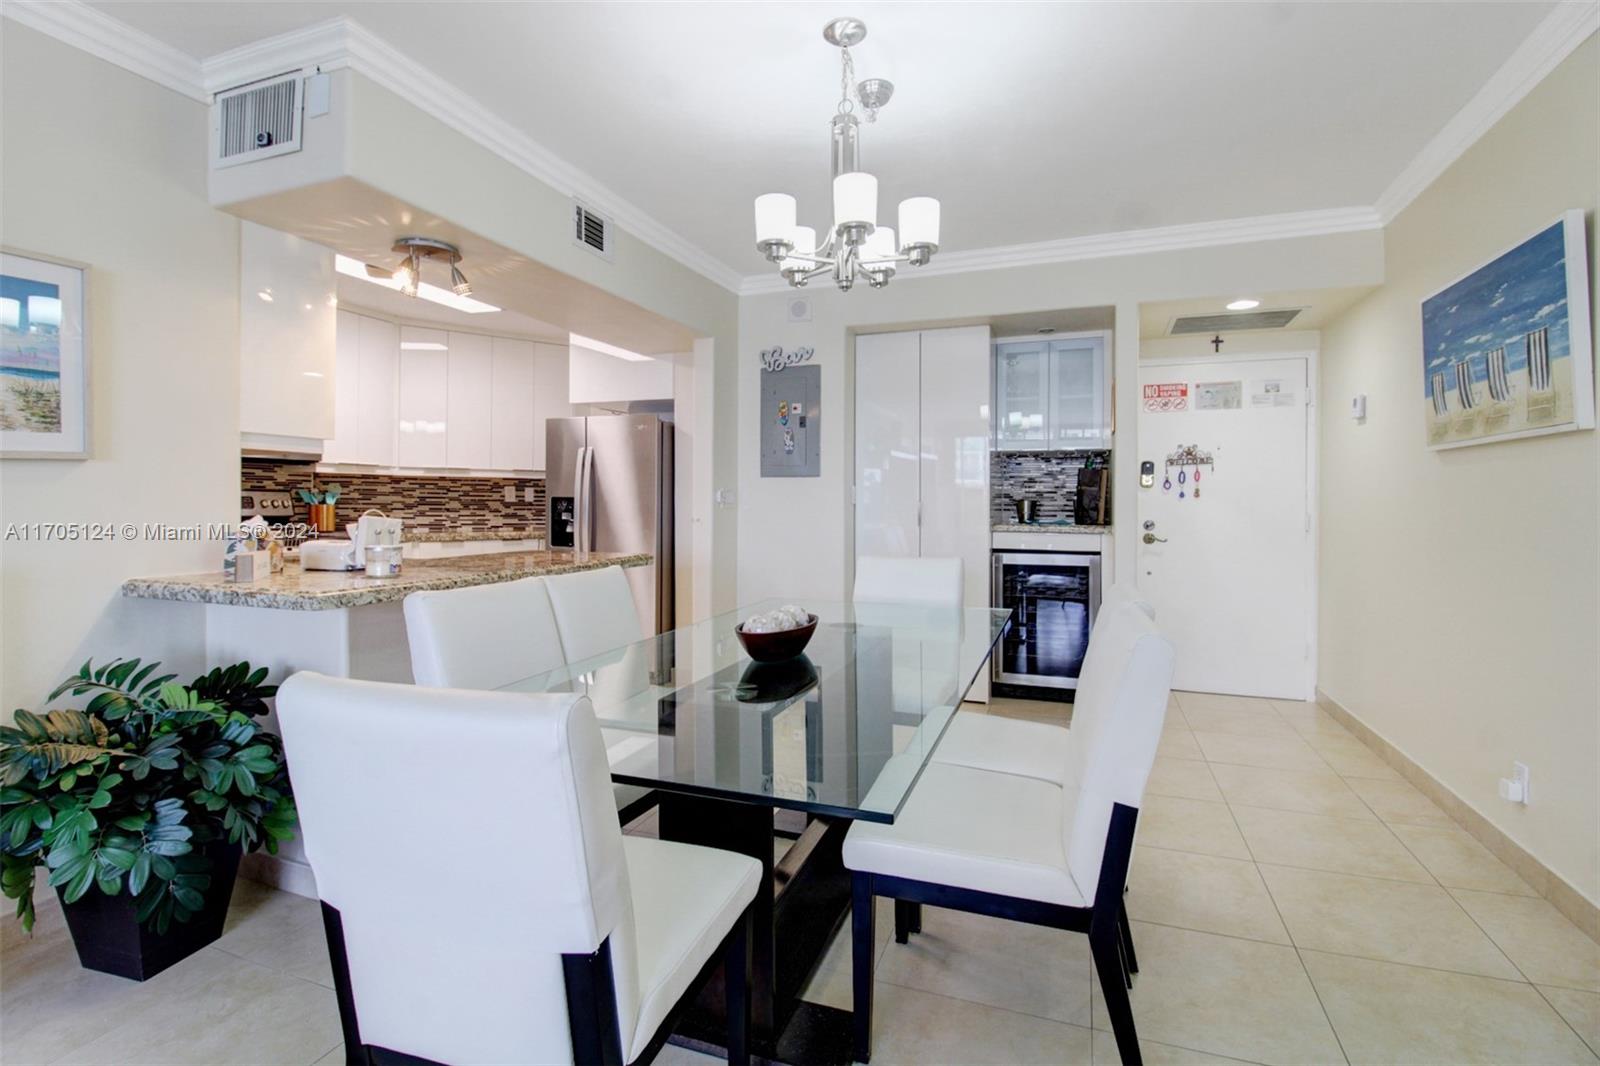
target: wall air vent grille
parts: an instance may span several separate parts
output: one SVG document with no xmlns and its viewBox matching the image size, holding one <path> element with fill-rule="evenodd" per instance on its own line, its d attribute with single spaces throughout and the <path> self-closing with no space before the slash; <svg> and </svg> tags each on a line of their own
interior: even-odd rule
<svg viewBox="0 0 1600 1066">
<path fill-rule="evenodd" d="M 1173 318 L 1169 331 L 1170 336 L 1201 333 L 1232 332 L 1284 328 L 1302 312 L 1303 308 L 1284 309 L 1185 316 Z"/>
<path fill-rule="evenodd" d="M 212 166 L 225 167 L 297 151 L 301 148 L 303 79 L 298 71 L 216 93 L 212 109 Z"/>
<path fill-rule="evenodd" d="M 612 220 L 579 201 L 573 200 L 573 243 L 583 247 L 608 260 L 613 259 L 612 234 Z"/>
</svg>

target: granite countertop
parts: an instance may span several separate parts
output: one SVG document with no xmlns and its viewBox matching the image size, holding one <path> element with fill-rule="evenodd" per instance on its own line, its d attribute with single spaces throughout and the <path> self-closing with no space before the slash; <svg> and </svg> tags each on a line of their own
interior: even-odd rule
<svg viewBox="0 0 1600 1066">
<path fill-rule="evenodd" d="M 1091 534 L 1096 535 L 1111 533 L 1112 527 L 1108 525 L 1024 523 L 997 523 L 992 526 L 992 532 L 1017 533 Z"/>
<path fill-rule="evenodd" d="M 318 610 L 354 607 L 400 600 L 411 592 L 457 588 L 620 565 L 626 568 L 650 564 L 653 555 L 592 552 L 580 563 L 571 551 L 541 550 L 404 561 L 401 574 L 387 578 L 368 577 L 360 571 L 304 571 L 295 561 L 286 562 L 282 572 L 254 582 L 234 584 L 220 572 L 192 575 L 130 579 L 121 586 L 124 597 L 298 610 Z"/>
<path fill-rule="evenodd" d="M 544 529 L 534 527 L 503 527 L 477 530 L 469 529 L 423 530 L 408 526 L 403 529 L 403 540 L 407 542 L 452 542 L 504 540 L 539 539 L 544 538 Z"/>
</svg>

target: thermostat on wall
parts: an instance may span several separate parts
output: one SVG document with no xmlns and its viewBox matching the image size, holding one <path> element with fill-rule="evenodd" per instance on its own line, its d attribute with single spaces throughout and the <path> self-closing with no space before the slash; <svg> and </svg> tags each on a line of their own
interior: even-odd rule
<svg viewBox="0 0 1600 1066">
<path fill-rule="evenodd" d="M 1351 417 L 1358 421 L 1365 420 L 1367 412 L 1367 398 L 1365 394 L 1358 394 L 1352 397 L 1351 406 Z"/>
</svg>

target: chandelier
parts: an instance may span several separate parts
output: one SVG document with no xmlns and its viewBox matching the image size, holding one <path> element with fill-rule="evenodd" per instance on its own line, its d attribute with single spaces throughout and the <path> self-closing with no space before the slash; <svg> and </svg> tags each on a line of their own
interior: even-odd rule
<svg viewBox="0 0 1600 1066">
<path fill-rule="evenodd" d="M 877 224 L 877 178 L 861 168 L 857 100 L 870 123 L 893 94 L 892 82 L 872 77 L 854 85 L 854 67 L 850 49 L 866 37 L 866 25 L 858 18 L 840 18 L 829 22 L 822 32 L 825 40 L 841 49 L 841 98 L 831 124 L 832 195 L 833 223 L 825 240 L 818 244 L 814 227 L 798 226 L 796 198 L 786 193 L 768 193 L 755 198 L 756 247 L 793 287 L 803 287 L 813 278 L 830 273 L 841 292 L 852 288 L 859 273 L 874 289 L 887 285 L 902 261 L 917 266 L 925 265 L 938 249 L 940 205 L 935 197 L 913 197 L 898 204 L 899 240 L 893 227 Z"/>
</svg>

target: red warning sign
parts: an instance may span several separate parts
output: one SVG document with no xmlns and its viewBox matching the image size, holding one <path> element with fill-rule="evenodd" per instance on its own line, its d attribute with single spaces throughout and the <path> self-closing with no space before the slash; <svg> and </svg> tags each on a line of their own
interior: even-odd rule
<svg viewBox="0 0 1600 1066">
<path fill-rule="evenodd" d="M 1183 411 L 1188 409 L 1188 383 L 1173 383 L 1147 384 L 1143 386 L 1143 396 L 1144 410 L 1152 412 L 1160 412 Z"/>
</svg>

